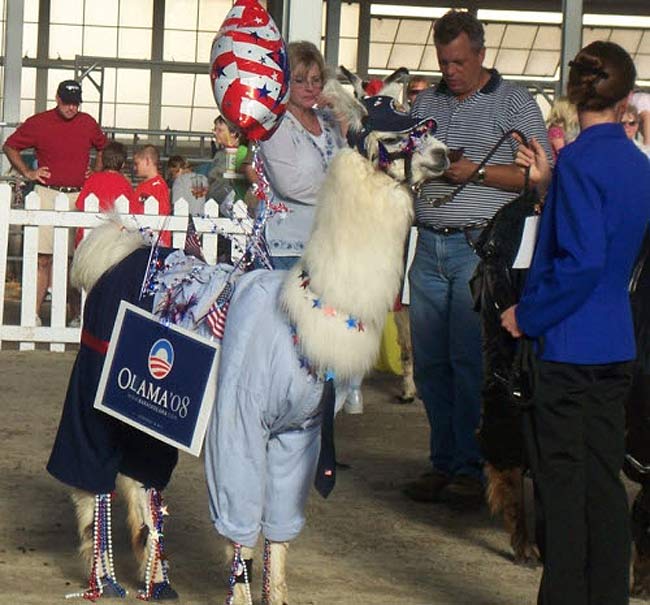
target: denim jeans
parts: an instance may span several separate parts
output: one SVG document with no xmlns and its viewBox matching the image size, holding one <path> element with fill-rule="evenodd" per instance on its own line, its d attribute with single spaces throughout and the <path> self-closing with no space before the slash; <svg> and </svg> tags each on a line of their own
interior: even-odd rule
<svg viewBox="0 0 650 605">
<path fill-rule="evenodd" d="M 474 311 L 468 283 L 479 260 L 463 233 L 445 235 L 420 228 L 414 260 L 409 273 L 410 285 L 410 317 L 416 386 L 423 401 L 431 428 L 430 443 L 430 458 L 434 469 L 453 476 L 459 474 L 482 478 L 482 461 L 475 433 L 479 425 L 481 409 L 482 359 L 479 315 Z M 475 239 L 479 231 L 468 233 Z"/>
</svg>

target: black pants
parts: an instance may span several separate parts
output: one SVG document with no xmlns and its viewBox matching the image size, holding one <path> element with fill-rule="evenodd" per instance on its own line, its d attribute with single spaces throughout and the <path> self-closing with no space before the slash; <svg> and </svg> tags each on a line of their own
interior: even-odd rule
<svg viewBox="0 0 650 605">
<path fill-rule="evenodd" d="M 631 365 L 627 363 L 585 366 L 540 361 L 538 379 L 530 418 L 533 430 L 527 431 L 526 444 L 531 461 L 542 521 L 538 531 L 544 566 L 538 602 L 544 605 L 625 605 L 629 602 L 629 569 L 630 547 L 628 504 L 625 490 L 619 475 L 624 460 L 624 402 L 631 380 Z"/>
</svg>

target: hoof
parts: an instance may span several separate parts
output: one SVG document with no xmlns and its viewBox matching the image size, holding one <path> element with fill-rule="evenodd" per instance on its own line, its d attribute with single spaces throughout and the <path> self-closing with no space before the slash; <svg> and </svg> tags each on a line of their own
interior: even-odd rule
<svg viewBox="0 0 650 605">
<path fill-rule="evenodd" d="M 647 600 L 650 594 L 644 587 L 635 585 L 631 588 L 630 595 L 637 599 L 642 599 Z"/>
<path fill-rule="evenodd" d="M 164 581 L 158 583 L 154 583 L 151 589 L 151 596 L 147 598 L 145 596 L 146 592 L 144 587 L 141 587 L 140 592 L 141 598 L 145 600 L 160 601 L 170 601 L 179 599 L 179 595 L 171 586 L 168 582 Z"/>
<path fill-rule="evenodd" d="M 101 596 L 102 599 L 109 599 L 126 598 L 127 591 L 117 582 L 113 579 L 107 576 L 103 576 L 100 580 L 103 588 Z"/>
<path fill-rule="evenodd" d="M 415 400 L 415 396 L 402 394 L 401 395 L 397 395 L 396 398 L 398 404 L 409 404 L 414 402 Z"/>
<path fill-rule="evenodd" d="M 534 546 L 528 545 L 528 546 L 514 553 L 514 565 L 533 569 L 539 566 L 541 562 L 539 553 Z"/>
</svg>

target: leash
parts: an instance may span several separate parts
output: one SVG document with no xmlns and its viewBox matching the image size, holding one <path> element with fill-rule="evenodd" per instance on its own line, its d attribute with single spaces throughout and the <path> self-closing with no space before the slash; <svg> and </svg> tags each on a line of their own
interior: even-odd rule
<svg viewBox="0 0 650 605">
<path fill-rule="evenodd" d="M 484 158 L 477 166 L 470 176 L 468 180 L 460 184 L 453 190 L 449 193 L 441 197 L 432 199 L 430 196 L 426 196 L 421 199 L 433 207 L 438 208 L 448 203 L 465 188 L 468 184 L 472 183 L 474 178 L 487 164 L 487 163 L 506 140 L 514 134 L 518 135 L 521 139 L 521 143 L 528 148 L 528 142 L 526 136 L 520 130 L 512 129 L 503 134 L 499 139 L 492 147 Z M 529 175 L 530 169 L 526 167 L 525 174 L 524 192 L 529 190 Z"/>
</svg>

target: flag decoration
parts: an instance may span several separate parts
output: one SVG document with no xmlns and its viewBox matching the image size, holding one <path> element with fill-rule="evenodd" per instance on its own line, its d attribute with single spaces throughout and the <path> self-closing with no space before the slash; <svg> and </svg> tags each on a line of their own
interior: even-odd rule
<svg viewBox="0 0 650 605">
<path fill-rule="evenodd" d="M 210 59 L 213 93 L 220 111 L 224 118 L 254 142 L 268 139 L 279 124 L 280 119 L 286 110 L 289 94 L 289 65 L 285 44 L 277 27 L 270 15 L 256 0 L 238 0 L 227 15 L 213 42 Z"/>
<path fill-rule="evenodd" d="M 223 339 L 227 314 L 233 290 L 232 284 L 228 280 L 217 298 L 210 308 L 206 316 L 206 320 L 214 336 L 219 340 Z"/>
<path fill-rule="evenodd" d="M 199 237 L 192 215 L 189 215 L 184 248 L 185 255 L 191 255 L 203 262 L 206 262 L 203 254 Z"/>
</svg>

